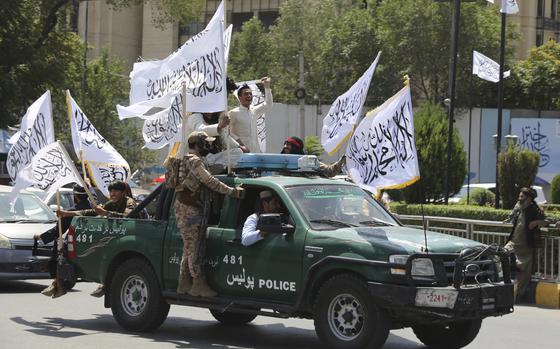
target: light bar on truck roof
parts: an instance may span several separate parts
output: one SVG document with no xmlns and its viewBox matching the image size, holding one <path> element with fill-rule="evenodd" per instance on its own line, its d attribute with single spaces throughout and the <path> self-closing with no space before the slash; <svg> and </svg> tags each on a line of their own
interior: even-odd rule
<svg viewBox="0 0 560 349">
<path fill-rule="evenodd" d="M 274 171 L 288 171 L 311 172 L 319 171 L 319 161 L 317 157 L 313 155 L 274 154 L 258 154 L 249 153 L 245 154 L 242 154 L 238 162 L 235 167 L 237 169 L 257 170 Z"/>
</svg>

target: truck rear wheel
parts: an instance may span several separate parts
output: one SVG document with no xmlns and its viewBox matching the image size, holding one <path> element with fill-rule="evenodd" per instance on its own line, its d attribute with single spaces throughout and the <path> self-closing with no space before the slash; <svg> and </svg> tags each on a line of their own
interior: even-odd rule
<svg viewBox="0 0 560 349">
<path fill-rule="evenodd" d="M 254 314 L 239 313 L 233 312 L 220 312 L 211 308 L 210 311 L 213 317 L 220 322 L 227 325 L 243 325 L 249 323 L 255 319 L 258 316 Z"/>
<path fill-rule="evenodd" d="M 151 331 L 159 327 L 166 318 L 170 307 L 168 303 L 164 300 L 158 280 L 151 266 L 141 259 L 130 259 L 121 264 L 116 271 L 112 280 L 110 291 L 111 308 L 113 315 L 120 326 L 128 330 L 143 332 Z"/>
<path fill-rule="evenodd" d="M 381 348 L 385 342 L 389 333 L 389 322 L 385 314 L 373 301 L 364 282 L 353 275 L 347 274 L 341 274 L 333 277 L 324 283 L 318 293 L 314 308 L 314 323 L 317 334 L 321 341 L 331 348 Z"/>
<path fill-rule="evenodd" d="M 482 320 L 478 319 L 479 320 L 471 320 L 459 321 L 442 325 L 419 325 L 411 326 L 417 338 L 423 343 L 430 348 L 437 349 L 456 349 L 465 347 L 475 339 L 481 327 Z"/>
</svg>

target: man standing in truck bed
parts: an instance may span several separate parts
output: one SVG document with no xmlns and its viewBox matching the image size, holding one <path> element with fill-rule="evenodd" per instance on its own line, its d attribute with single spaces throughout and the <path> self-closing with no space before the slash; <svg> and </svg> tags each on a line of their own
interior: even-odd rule
<svg viewBox="0 0 560 349">
<path fill-rule="evenodd" d="M 226 185 L 210 174 L 207 167 L 202 158 L 209 154 L 214 137 L 209 137 L 205 132 L 195 131 L 190 134 L 187 141 L 188 145 L 188 154 L 180 160 L 177 183 L 175 187 L 176 193 L 175 210 L 178 224 L 183 240 L 183 254 L 180 269 L 177 293 L 187 293 L 193 296 L 212 297 L 218 294 L 207 285 L 203 272 L 203 253 L 205 234 L 205 225 L 204 206 L 208 198 L 207 191 L 210 190 L 225 195 L 239 198 L 244 190 L 239 187 L 233 188 Z"/>
</svg>

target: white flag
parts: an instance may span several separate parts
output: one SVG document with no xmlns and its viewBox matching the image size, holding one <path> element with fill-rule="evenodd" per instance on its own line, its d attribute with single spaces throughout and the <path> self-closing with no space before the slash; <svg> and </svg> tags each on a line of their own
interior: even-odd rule
<svg viewBox="0 0 560 349">
<path fill-rule="evenodd" d="M 253 80 L 249 81 L 237 82 L 238 87 L 245 85 L 249 86 L 252 92 L 253 98 L 251 104 L 252 107 L 257 107 L 265 102 L 265 95 L 263 91 L 256 85 L 261 84 L 261 80 Z M 265 154 L 266 150 L 266 123 L 265 114 L 263 114 L 258 117 L 256 121 L 257 131 L 257 137 L 259 145 L 260 151 Z M 234 96 L 238 99 L 238 89 L 233 92 Z"/>
<path fill-rule="evenodd" d="M 224 51 L 224 55 L 226 70 L 227 72 L 227 67 L 229 56 L 229 52 L 231 40 L 232 32 L 233 25 L 231 23 L 224 32 L 223 35 Z"/>
<path fill-rule="evenodd" d="M 516 0 L 502 0 L 500 12 L 508 14 L 515 14 L 519 12 L 519 8 Z"/>
<path fill-rule="evenodd" d="M 176 94 L 175 98 L 171 106 L 152 116 L 147 118 L 145 118 L 142 130 L 143 138 L 145 142 L 145 147 L 149 149 L 160 149 L 169 144 L 181 141 L 182 129 L 182 98 L 180 94 Z"/>
<path fill-rule="evenodd" d="M 96 129 L 76 103 L 71 96 L 69 91 L 66 91 L 67 102 L 71 129 L 72 138 L 74 149 L 79 158 L 81 150 L 83 153 L 83 160 L 95 185 L 99 188 L 107 198 L 109 193 L 108 188 L 110 183 L 116 180 L 127 181 L 130 174 L 130 169 L 128 163 Z"/>
<path fill-rule="evenodd" d="M 382 105 L 374 110 L 368 113 L 356 129 L 350 141 L 346 151 L 348 172 L 353 181 L 365 189 L 375 192 L 379 189 L 401 188 L 409 185 L 418 180 L 420 176 L 414 134 L 413 113 L 411 100 L 410 87 L 407 85 Z"/>
<path fill-rule="evenodd" d="M 15 182 L 17 180 L 19 172 L 30 163 L 34 155 L 42 148 L 55 141 L 52 117 L 52 108 L 50 91 L 47 91 L 29 107 L 21 122 L 20 130 L 9 139 L 9 143 L 13 144 L 8 153 L 6 161 L 6 166 L 11 179 Z"/>
<path fill-rule="evenodd" d="M 58 141 L 45 146 L 35 154 L 29 164 L 21 170 L 20 174 L 11 192 L 11 202 L 15 199 L 18 192 L 23 189 L 32 186 L 44 190 L 48 193 L 53 192 L 65 185 L 71 183 L 83 183 L 73 163 L 69 158 L 62 144 Z"/>
<path fill-rule="evenodd" d="M 323 125 L 321 137 L 321 143 L 324 149 L 331 155 L 336 152 L 343 143 L 352 133 L 354 126 L 357 122 L 362 110 L 369 88 L 370 83 L 380 56 L 380 51 L 377 56 L 366 72 L 363 75 L 350 89 L 336 99 L 332 105 L 328 113 L 323 120 Z"/>
<path fill-rule="evenodd" d="M 138 62 L 134 64 L 133 70 L 130 74 L 131 83 L 130 100 L 130 105 L 143 101 L 160 97 L 172 92 L 180 92 L 182 88 L 182 83 L 185 82 L 187 87 L 187 110 L 197 112 L 213 112 L 226 110 L 226 77 L 223 35 L 223 28 L 224 10 L 222 1 L 213 17 L 204 30 L 190 39 L 178 50 L 163 60 Z"/>
<path fill-rule="evenodd" d="M 495 83 L 499 81 L 499 72 L 500 68 L 499 64 L 488 57 L 482 54 L 477 51 L 473 51 L 473 64 L 472 73 L 485 80 Z M 510 70 L 504 72 L 504 79 L 510 76 Z"/>
</svg>

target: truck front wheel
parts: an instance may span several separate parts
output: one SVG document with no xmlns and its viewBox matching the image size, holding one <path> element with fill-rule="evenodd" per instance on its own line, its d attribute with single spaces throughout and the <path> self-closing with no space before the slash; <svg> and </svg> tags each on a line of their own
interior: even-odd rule
<svg viewBox="0 0 560 349">
<path fill-rule="evenodd" d="M 324 283 L 318 293 L 314 308 L 314 323 L 317 334 L 321 341 L 331 348 L 381 348 L 386 341 L 389 331 L 389 322 L 385 314 L 373 301 L 364 282 L 355 276 L 348 274 L 341 274 L 333 277 Z"/>
<path fill-rule="evenodd" d="M 216 310 L 211 309 L 210 311 L 213 317 L 220 322 L 224 324 L 231 325 L 243 325 L 248 323 L 254 320 L 257 315 L 253 314 L 240 313 L 230 312 L 220 312 Z"/>
<path fill-rule="evenodd" d="M 129 259 L 120 265 L 115 273 L 111 284 L 110 291 L 111 308 L 113 315 L 120 326 L 128 330 L 134 331 L 145 332 L 153 330 L 159 327 L 166 318 L 170 307 L 168 303 L 164 300 L 158 280 L 151 266 L 145 261 L 141 259 Z"/>
<path fill-rule="evenodd" d="M 457 349 L 465 347 L 475 339 L 480 329 L 482 321 L 481 319 L 458 321 L 452 323 L 441 325 L 419 325 L 411 326 L 417 338 L 423 343 L 430 348 L 437 349 Z"/>
</svg>

